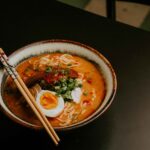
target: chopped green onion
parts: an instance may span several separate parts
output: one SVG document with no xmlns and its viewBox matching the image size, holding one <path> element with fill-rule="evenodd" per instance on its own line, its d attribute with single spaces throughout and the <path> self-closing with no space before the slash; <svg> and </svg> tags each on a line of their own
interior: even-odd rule
<svg viewBox="0 0 150 150">
<path fill-rule="evenodd" d="M 47 67 L 45 71 L 46 73 L 50 73 L 52 70 L 52 68 L 51 67 Z"/>
<path fill-rule="evenodd" d="M 79 86 L 81 89 L 82 85 L 83 84 L 78 84 L 78 88 Z"/>
<path fill-rule="evenodd" d="M 72 66 L 72 64 L 70 63 L 68 64 L 66 65 L 68 66 Z"/>
<path fill-rule="evenodd" d="M 65 70 L 61 70 L 61 73 L 64 74 L 65 74 Z"/>
<path fill-rule="evenodd" d="M 88 92 L 86 91 L 82 93 L 84 94 L 82 95 L 87 96 L 88 94 Z"/>
<path fill-rule="evenodd" d="M 64 95 L 63 93 L 63 98 L 66 99 L 72 99 L 71 92 L 72 91 L 67 91 Z"/>
<path fill-rule="evenodd" d="M 70 82 L 70 83 L 75 81 L 74 80 L 74 79 L 71 78 L 67 80 Z"/>
<path fill-rule="evenodd" d="M 57 90 L 58 90 L 62 87 L 58 86 L 53 87 Z"/>
<path fill-rule="evenodd" d="M 66 79 L 65 78 L 61 78 L 60 80 L 62 83 L 66 82 Z"/>
<path fill-rule="evenodd" d="M 63 70 L 65 71 L 64 74 L 67 75 L 69 74 L 70 70 L 68 69 Z"/>
</svg>

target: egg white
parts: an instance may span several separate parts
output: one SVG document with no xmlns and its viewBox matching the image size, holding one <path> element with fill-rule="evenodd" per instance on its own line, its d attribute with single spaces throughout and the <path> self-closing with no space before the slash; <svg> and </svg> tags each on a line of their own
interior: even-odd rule
<svg viewBox="0 0 150 150">
<path fill-rule="evenodd" d="M 81 88 L 78 87 L 74 89 L 71 93 L 72 98 L 74 102 L 78 104 L 79 102 L 80 104 L 80 100 L 81 98 L 82 92 Z"/>
<path fill-rule="evenodd" d="M 41 111 L 45 114 L 45 116 L 54 118 L 55 117 L 59 116 L 62 112 L 64 108 L 64 100 L 61 96 L 57 96 L 58 103 L 56 107 L 52 109 L 45 109 L 41 106 L 40 101 L 40 97 L 46 92 L 48 92 L 54 95 L 56 95 L 56 93 L 48 90 L 42 90 L 37 94 L 36 98 L 36 102 Z"/>
</svg>

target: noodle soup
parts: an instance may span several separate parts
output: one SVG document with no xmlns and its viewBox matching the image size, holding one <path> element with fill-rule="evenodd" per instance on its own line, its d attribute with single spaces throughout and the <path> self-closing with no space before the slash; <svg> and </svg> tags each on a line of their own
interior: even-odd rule
<svg viewBox="0 0 150 150">
<path fill-rule="evenodd" d="M 103 76 L 99 68 L 96 63 L 90 61 L 85 58 L 75 55 L 67 53 L 61 53 L 57 52 L 55 53 L 51 53 L 43 54 L 29 58 L 20 63 L 16 68 L 23 80 L 26 84 L 35 98 L 36 103 L 47 117 L 51 124 L 55 127 L 65 127 L 82 121 L 88 117 L 97 110 L 103 101 L 105 97 L 106 91 L 106 84 Z M 3 94 L 3 98 L 9 110 L 18 117 L 37 126 L 42 126 L 20 93 L 10 77 L 7 77 L 4 87 Z"/>
<path fill-rule="evenodd" d="M 83 126 L 91 122 L 100 116 L 108 109 L 112 102 L 116 93 L 117 83 L 116 76 L 114 71 L 109 61 L 99 52 L 91 47 L 74 41 L 65 40 L 61 40 L 50 40 L 42 41 L 30 44 L 19 49 L 12 53 L 9 57 L 9 63 L 14 66 L 17 70 L 32 94 L 35 98 L 35 101 L 37 105 L 48 119 L 55 129 L 60 130 L 66 130 L 73 129 L 78 127 Z M 23 97 L 18 90 L 12 80 L 8 75 L 1 67 L 0 72 L 0 105 L 4 113 L 11 119 L 20 124 L 26 127 L 37 129 L 41 129 L 42 125 L 30 108 Z"/>
</svg>

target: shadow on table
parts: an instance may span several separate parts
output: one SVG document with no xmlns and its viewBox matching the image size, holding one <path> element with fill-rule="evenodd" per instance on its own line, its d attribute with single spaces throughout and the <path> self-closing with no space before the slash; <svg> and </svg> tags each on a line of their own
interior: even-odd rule
<svg viewBox="0 0 150 150">
<path fill-rule="evenodd" d="M 79 148 L 88 150 L 95 149 L 103 149 L 107 150 L 111 140 L 112 128 L 113 128 L 112 121 L 108 116 L 104 114 L 102 117 L 91 123 L 90 124 L 80 128 L 68 131 L 62 132 L 58 132 L 59 137 L 60 135 L 61 143 L 57 146 L 55 146 L 52 142 L 48 135 L 46 134 L 44 130 L 42 131 L 36 131 L 31 129 L 25 128 L 12 122 L 9 122 L 11 123 L 7 125 L 7 134 L 6 132 L 4 133 L 8 135 L 6 136 L 1 135 L 0 140 L 2 137 L 1 147 L 5 146 L 5 149 L 14 148 L 17 150 L 22 149 L 26 149 L 31 148 L 49 150 L 75 150 Z"/>
</svg>

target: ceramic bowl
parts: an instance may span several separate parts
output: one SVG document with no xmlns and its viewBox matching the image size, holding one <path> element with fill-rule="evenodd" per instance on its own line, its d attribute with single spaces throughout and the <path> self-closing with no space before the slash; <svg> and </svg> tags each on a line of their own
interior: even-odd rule
<svg viewBox="0 0 150 150">
<path fill-rule="evenodd" d="M 77 42 L 66 40 L 48 40 L 46 41 L 42 41 L 31 44 L 21 48 L 17 50 L 9 56 L 9 62 L 15 66 L 26 58 L 28 58 L 32 56 L 36 56 L 42 53 L 53 52 L 57 52 L 58 50 L 65 53 L 69 53 L 84 57 L 94 62 L 99 66 L 105 80 L 106 88 L 106 94 L 104 99 L 102 103 L 96 111 L 87 118 L 79 122 L 69 126 L 56 128 L 56 129 L 60 130 L 64 130 L 71 129 L 86 125 L 100 116 L 106 111 L 112 102 L 116 92 L 117 84 L 116 76 L 114 71 L 109 61 L 98 51 L 93 48 L 83 44 Z M 37 129 L 41 128 L 41 127 L 21 119 L 11 112 L 5 103 L 5 101 L 3 98 L 3 86 L 7 76 L 6 72 L 2 69 L 0 71 L 0 85 L 1 89 L 0 98 L 0 104 L 2 109 L 5 113 L 5 114 L 18 123 L 24 126 Z"/>
</svg>

